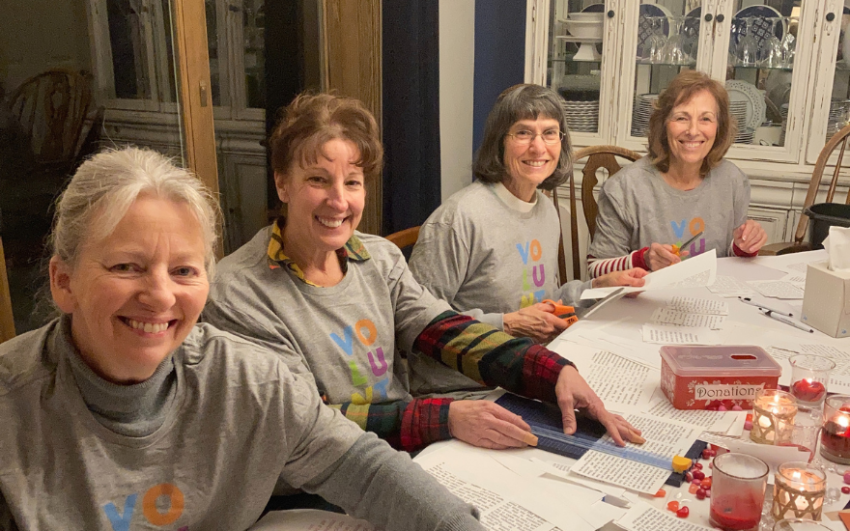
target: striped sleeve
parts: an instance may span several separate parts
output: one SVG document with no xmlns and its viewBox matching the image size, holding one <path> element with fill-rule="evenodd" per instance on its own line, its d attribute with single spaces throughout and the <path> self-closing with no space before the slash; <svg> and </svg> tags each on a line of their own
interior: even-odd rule
<svg viewBox="0 0 850 531">
<path fill-rule="evenodd" d="M 638 267 L 642 268 L 648 271 L 649 269 L 644 259 L 645 253 L 648 247 L 645 247 L 624 256 L 604 259 L 598 259 L 591 255 L 587 256 L 588 268 L 588 272 L 591 278 L 596 278 L 615 271 L 620 271 Z"/>
<path fill-rule="evenodd" d="M 448 398 L 434 398 L 430 399 L 414 399 L 409 402 L 400 401 L 366 404 L 355 404 L 351 402 L 329 406 L 340 410 L 345 417 L 354 422 L 365 431 L 373 432 L 395 448 L 410 452 L 418 450 L 434 442 L 451 438 L 448 425 L 449 406 L 454 399 Z"/>
<path fill-rule="evenodd" d="M 497 386 L 527 397 L 552 402 L 556 401 L 555 386 L 561 371 L 566 365 L 575 366 L 557 354 L 525 338 L 515 338 L 490 326 L 450 311 L 438 315 L 420 334 L 414 344 L 414 350 L 438 361 L 485 385 Z"/>
</svg>

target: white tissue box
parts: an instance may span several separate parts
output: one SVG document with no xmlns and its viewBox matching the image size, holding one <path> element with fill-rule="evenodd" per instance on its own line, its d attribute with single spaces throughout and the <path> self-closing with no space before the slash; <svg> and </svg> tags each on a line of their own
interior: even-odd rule
<svg viewBox="0 0 850 531">
<path fill-rule="evenodd" d="M 850 330 L 850 272 L 836 272 L 828 269 L 828 262 L 808 264 L 801 321 L 824 333 L 836 338 L 847 337 Z"/>
</svg>

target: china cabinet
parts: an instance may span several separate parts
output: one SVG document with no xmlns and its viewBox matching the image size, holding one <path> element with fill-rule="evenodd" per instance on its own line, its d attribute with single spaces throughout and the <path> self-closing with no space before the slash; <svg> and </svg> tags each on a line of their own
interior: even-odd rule
<svg viewBox="0 0 850 531">
<path fill-rule="evenodd" d="M 771 242 L 787 239 L 795 227 L 815 160 L 829 137 L 847 123 L 850 108 L 850 37 L 843 38 L 850 21 L 850 2 L 841 0 L 530 0 L 527 24 L 526 81 L 547 85 L 562 95 L 575 146 L 611 144 L 646 153 L 646 131 L 654 99 L 682 69 L 700 69 L 725 84 L 730 96 L 730 109 L 739 129 L 727 157 L 749 174 L 752 190 L 750 216 L 764 224 Z"/>
<path fill-rule="evenodd" d="M 264 0 L 205 0 L 211 83 L 208 94 L 214 109 L 220 187 L 225 219 L 226 250 L 233 250 L 267 223 L 266 175 L 266 151 L 261 142 L 265 136 L 264 37 Z M 145 146 L 176 156 L 180 155 L 181 134 L 172 38 L 171 9 L 172 0 L 87 0 L 87 11 L 93 62 L 96 101 L 106 109 L 103 136 L 116 144 L 129 143 Z"/>
</svg>

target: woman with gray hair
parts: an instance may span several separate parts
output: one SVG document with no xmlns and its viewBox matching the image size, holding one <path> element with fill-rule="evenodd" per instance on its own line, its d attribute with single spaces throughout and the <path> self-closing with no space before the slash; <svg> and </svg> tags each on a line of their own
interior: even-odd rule
<svg viewBox="0 0 850 531">
<path fill-rule="evenodd" d="M 499 97 L 486 122 L 482 144 L 476 155 L 473 170 L 476 181 L 447 199 L 423 224 L 409 263 L 415 278 L 436 296 L 449 302 L 453 308 L 515 336 L 526 336 L 540 342 L 548 341 L 567 328 L 567 322 L 554 314 L 555 306 L 541 301 L 548 299 L 570 302 L 579 300 L 582 291 L 592 286 L 642 286 L 645 272 L 637 270 L 623 271 L 587 282 L 565 282 L 558 276 L 558 252 L 561 235 L 558 215 L 553 204 L 540 190 L 553 190 L 566 181 L 572 169 L 570 139 L 560 97 L 549 89 L 538 85 L 523 84 L 508 88 Z M 447 373 L 424 384 L 441 388 L 470 383 Z"/>
<path fill-rule="evenodd" d="M 79 168 L 58 203 L 49 271 L 51 294 L 62 315 L 43 327 L 0 345 L 0 524 L 2 530 L 171 528 L 245 530 L 258 520 L 278 480 L 317 494 L 381 528 L 401 530 L 482 530 L 474 508 L 457 499 L 409 459 L 323 404 L 314 387 L 293 376 L 279 357 L 254 344 L 197 321 L 208 295 L 214 257 L 217 205 L 196 178 L 155 152 L 130 148 L 98 154 Z"/>
</svg>

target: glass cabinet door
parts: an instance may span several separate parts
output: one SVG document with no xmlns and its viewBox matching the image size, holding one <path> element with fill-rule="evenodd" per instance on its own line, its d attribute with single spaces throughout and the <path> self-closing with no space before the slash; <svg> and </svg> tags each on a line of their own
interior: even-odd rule
<svg viewBox="0 0 850 531">
<path fill-rule="evenodd" d="M 816 162 L 820 151 L 829 139 L 833 135 L 847 124 L 850 117 L 850 36 L 848 32 L 850 28 L 850 1 L 828 0 L 826 7 L 818 20 L 814 21 L 820 36 L 819 70 L 813 73 L 820 81 L 816 84 L 807 152 L 807 162 L 812 163 Z"/>
<path fill-rule="evenodd" d="M 762 0 L 755 2 L 744 0 L 727 0 L 728 4 L 719 13 L 725 14 L 727 19 L 715 36 L 718 62 L 714 77 L 724 81 L 730 98 L 731 112 L 738 126 L 734 148 L 740 150 L 774 152 L 772 159 L 795 160 L 799 158 L 806 89 L 800 84 L 805 81 L 806 61 L 795 61 L 796 57 L 808 57 L 799 53 L 798 46 L 801 42 L 801 14 L 812 3 L 807 0 Z"/>
<path fill-rule="evenodd" d="M 642 0 L 638 2 L 623 2 L 627 40 L 622 44 L 624 56 L 620 82 L 622 115 L 629 117 L 628 125 L 624 124 L 617 134 L 618 144 L 637 150 L 644 149 L 651 114 L 657 97 L 681 71 L 695 69 L 708 71 L 710 67 L 710 36 L 703 35 L 703 6 L 700 0 Z"/>
<path fill-rule="evenodd" d="M 550 15 L 548 58 L 545 83 L 561 95 L 571 133 L 574 137 L 606 137 L 609 108 L 600 107 L 600 102 L 605 101 L 608 93 L 613 90 L 613 86 L 605 87 L 602 74 L 609 64 L 615 64 L 614 58 L 609 56 L 616 48 L 608 45 L 608 31 L 615 27 L 608 17 L 606 5 L 598 0 L 553 0 Z"/>
</svg>

